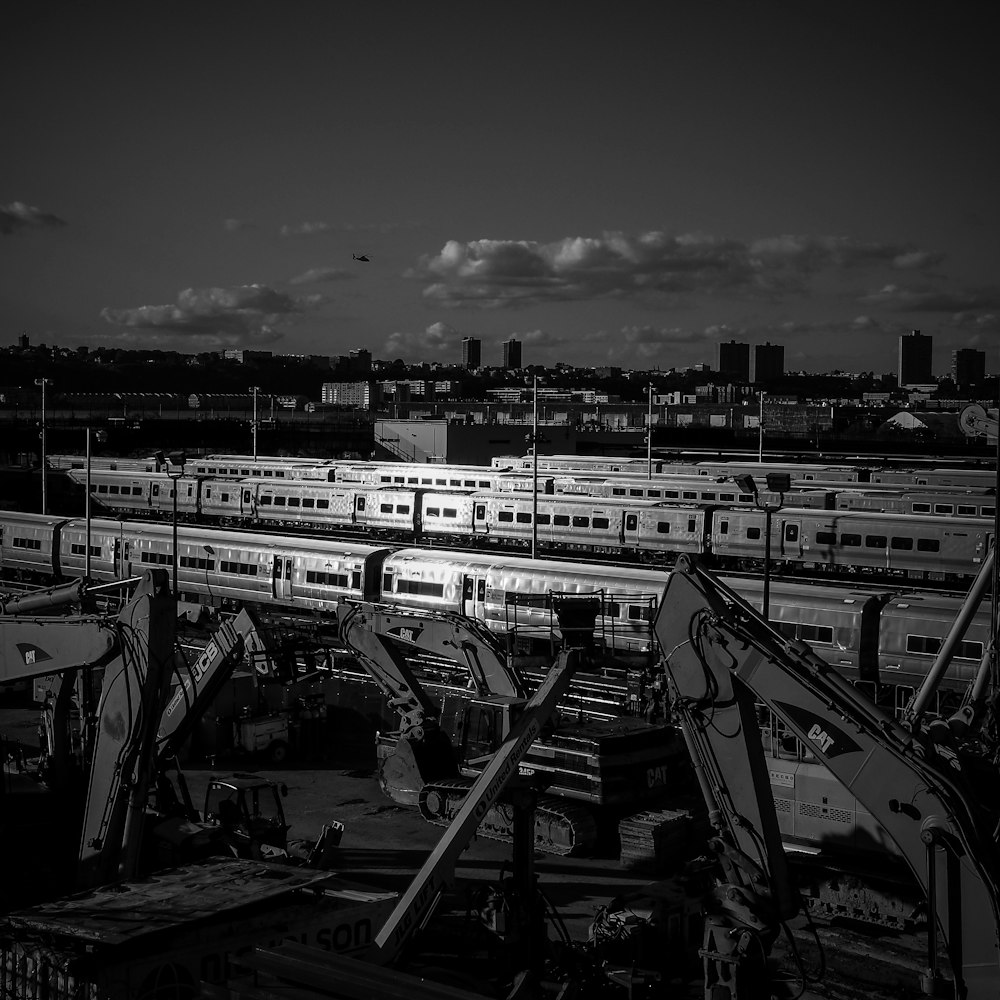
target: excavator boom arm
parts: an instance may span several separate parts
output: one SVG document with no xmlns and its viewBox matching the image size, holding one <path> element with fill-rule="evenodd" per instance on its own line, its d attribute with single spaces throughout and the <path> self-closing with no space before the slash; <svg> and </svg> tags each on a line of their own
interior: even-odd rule
<svg viewBox="0 0 1000 1000">
<path fill-rule="evenodd" d="M 954 755 L 920 741 L 869 702 L 802 643 L 791 642 L 772 629 L 750 606 L 707 572 L 683 557 L 669 578 L 655 628 L 667 661 L 682 664 L 680 696 L 703 701 L 743 685 L 766 704 L 864 805 L 892 839 L 927 894 L 949 946 L 951 961 L 959 986 L 958 996 L 975 1000 L 995 996 L 1000 982 L 1000 912 L 998 908 L 1000 866 L 991 822 L 979 812 L 976 794 Z M 948 863 L 938 862 L 943 847 Z M 732 785 L 733 775 L 722 775 Z"/>
</svg>

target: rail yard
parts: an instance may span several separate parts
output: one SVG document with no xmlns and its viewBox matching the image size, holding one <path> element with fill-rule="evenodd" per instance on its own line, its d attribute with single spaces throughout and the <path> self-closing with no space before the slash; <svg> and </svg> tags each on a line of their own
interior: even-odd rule
<svg viewBox="0 0 1000 1000">
<path fill-rule="evenodd" d="M 0 983 L 10 996 L 224 998 L 415 996 L 705 996 L 717 1000 L 808 991 L 811 996 L 918 995 L 919 986 L 957 997 L 994 997 L 1000 987 L 1000 850 L 996 842 L 996 474 L 995 470 L 517 457 L 478 467 L 210 455 L 188 460 L 159 453 L 141 459 L 50 457 L 76 487 L 85 517 L 0 510 L 3 681 L 32 683 L 36 706 L 7 709 L 4 845 L 19 852 L 32 836 L 51 850 L 52 823 L 19 815 L 36 807 L 67 817 L 85 803 L 80 859 L 101 877 L 72 877 L 76 843 L 60 845 L 49 883 L 32 898 L 30 876 L 8 900 Z M 108 884 L 136 886 L 131 930 L 96 934 L 90 915 Z M 172 902 L 158 924 L 153 901 L 183 898 L 183 886 L 217 900 L 217 919 Z M 223 781 L 215 768 L 230 760 L 251 771 Z M 83 905 L 56 902 L 75 886 L 91 892 Z M 169 984 L 156 955 L 178 954 Z M 93 971 L 96 947 L 118 978 Z"/>
</svg>

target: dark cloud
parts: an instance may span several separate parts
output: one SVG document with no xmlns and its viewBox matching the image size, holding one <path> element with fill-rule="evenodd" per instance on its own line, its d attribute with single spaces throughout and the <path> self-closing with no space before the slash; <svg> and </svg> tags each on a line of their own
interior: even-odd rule
<svg viewBox="0 0 1000 1000">
<path fill-rule="evenodd" d="M 384 347 L 387 358 L 408 358 L 415 361 L 425 360 L 429 356 L 450 355 L 456 363 L 460 360 L 462 339 L 467 335 L 442 322 L 435 322 L 421 331 L 411 332 L 393 332 L 386 340 Z"/>
<path fill-rule="evenodd" d="M 0 234 L 9 235 L 21 229 L 28 228 L 52 228 L 66 226 L 66 222 L 57 216 L 21 202 L 14 202 L 5 206 L 0 206 Z"/>
<path fill-rule="evenodd" d="M 726 294 L 741 297 L 772 297 L 808 291 L 808 279 L 823 273 L 868 268 L 928 268 L 939 257 L 896 244 L 865 243 L 841 237 L 776 236 L 745 242 L 695 233 L 674 237 L 656 231 L 635 236 L 615 232 L 596 237 L 573 237 L 550 243 L 504 240 L 449 241 L 438 254 L 423 256 L 405 276 L 425 282 L 424 297 L 440 305 L 491 308 L 534 305 L 540 302 L 616 298 L 675 300 L 688 296 Z"/>
<path fill-rule="evenodd" d="M 114 325 L 124 328 L 144 343 L 161 342 L 165 339 L 198 340 L 198 346 L 220 344 L 231 345 L 269 342 L 285 336 L 274 326 L 292 318 L 310 303 L 297 300 L 263 285 L 255 284 L 228 288 L 185 289 L 179 293 L 175 304 L 167 305 L 141 306 L 129 309 L 104 308 L 101 312 L 102 318 Z"/>
<path fill-rule="evenodd" d="M 872 303 L 898 310 L 953 313 L 984 309 L 995 309 L 1000 307 L 1000 289 L 964 290 L 954 290 L 950 291 L 927 288 L 912 288 L 891 284 L 863 297 L 861 301 Z"/>
<path fill-rule="evenodd" d="M 309 236 L 331 232 L 342 233 L 377 234 L 387 234 L 401 230 L 419 228 L 424 224 L 415 221 L 360 224 L 350 223 L 332 223 L 324 221 L 309 221 L 292 225 L 282 225 L 279 230 L 280 235 L 284 237 Z"/>
<path fill-rule="evenodd" d="M 251 221 L 234 218 L 228 218 L 222 223 L 225 229 L 230 232 L 235 232 L 250 229 L 258 229 L 257 225 Z"/>
<path fill-rule="evenodd" d="M 279 232 L 281 236 L 287 237 L 316 235 L 330 231 L 333 227 L 328 223 L 320 221 L 314 221 L 312 222 L 305 222 L 294 225 L 284 225 L 280 227 Z"/>
</svg>

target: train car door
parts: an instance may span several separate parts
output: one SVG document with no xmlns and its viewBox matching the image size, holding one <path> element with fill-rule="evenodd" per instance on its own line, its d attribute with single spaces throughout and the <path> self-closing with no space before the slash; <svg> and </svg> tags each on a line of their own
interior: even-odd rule
<svg viewBox="0 0 1000 1000">
<path fill-rule="evenodd" d="M 473 618 L 483 621 L 485 617 L 484 605 L 486 594 L 486 581 L 485 576 L 465 574 L 463 578 L 462 601 L 462 614 L 467 617 Z"/>
<path fill-rule="evenodd" d="M 637 547 L 640 539 L 639 522 L 640 518 L 638 512 L 626 512 L 622 513 L 622 523 L 620 532 L 620 536 L 623 546 L 630 547 Z"/>
<path fill-rule="evenodd" d="M 354 494 L 354 500 L 351 518 L 352 523 L 357 524 L 363 524 L 367 522 L 366 506 L 366 496 L 359 491 Z"/>
<path fill-rule="evenodd" d="M 292 557 L 285 557 L 279 554 L 274 554 L 272 565 L 272 592 L 275 599 L 290 599 L 292 595 L 291 591 L 292 583 Z"/>
<path fill-rule="evenodd" d="M 803 555 L 802 524 L 798 519 L 782 519 L 780 521 L 780 539 L 779 552 L 783 557 L 800 560 Z"/>
<path fill-rule="evenodd" d="M 476 500 L 474 504 L 472 533 L 487 533 L 488 529 L 487 506 L 485 501 Z"/>
<path fill-rule="evenodd" d="M 242 517 L 255 520 L 256 516 L 256 509 L 253 501 L 254 493 L 253 489 L 249 487 L 241 487 L 240 492 L 241 497 L 240 504 L 240 513 Z"/>
</svg>

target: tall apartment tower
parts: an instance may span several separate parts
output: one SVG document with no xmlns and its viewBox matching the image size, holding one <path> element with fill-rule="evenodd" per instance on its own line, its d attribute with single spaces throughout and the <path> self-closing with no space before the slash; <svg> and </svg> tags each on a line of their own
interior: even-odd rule
<svg viewBox="0 0 1000 1000">
<path fill-rule="evenodd" d="M 466 369 L 478 369 L 481 365 L 481 339 L 472 337 L 465 337 L 462 341 L 462 367 Z"/>
<path fill-rule="evenodd" d="M 506 369 L 520 369 L 522 366 L 522 345 L 520 341 L 512 337 L 503 343 L 503 367 Z"/>
<path fill-rule="evenodd" d="M 919 330 L 913 330 L 908 334 L 900 335 L 899 342 L 898 382 L 900 386 L 913 385 L 925 385 L 933 382 L 932 365 L 932 350 L 933 338 L 928 335 L 922 335 Z"/>
<path fill-rule="evenodd" d="M 764 383 L 779 379 L 784 375 L 784 347 L 780 345 L 773 345 L 766 343 L 762 345 L 754 345 L 754 359 L 753 382 L 758 383 Z"/>
<path fill-rule="evenodd" d="M 718 347 L 718 372 L 724 377 L 736 382 L 750 382 L 750 345 L 733 341 L 726 343 L 720 343 Z"/>
<path fill-rule="evenodd" d="M 985 380 L 986 368 L 986 352 L 973 349 L 958 349 L 952 352 L 952 379 L 957 387 L 962 388 L 979 385 Z"/>
</svg>

